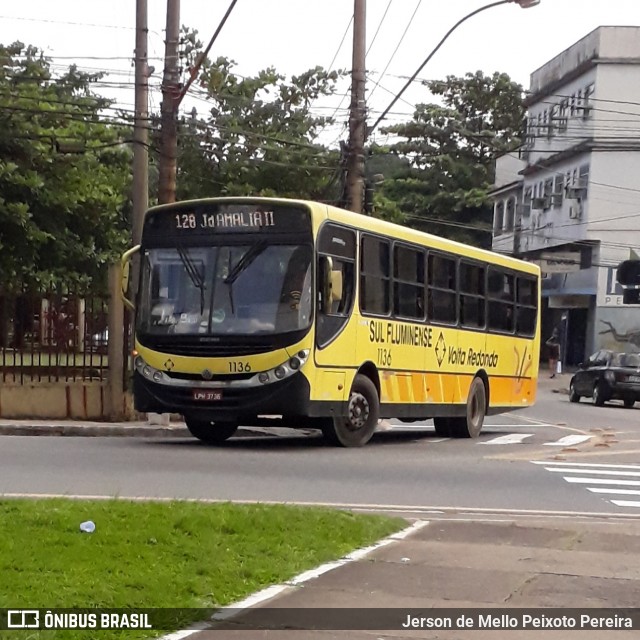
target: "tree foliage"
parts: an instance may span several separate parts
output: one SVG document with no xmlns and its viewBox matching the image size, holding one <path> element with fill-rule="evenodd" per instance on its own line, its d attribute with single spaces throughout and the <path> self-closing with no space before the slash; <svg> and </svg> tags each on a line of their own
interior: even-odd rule
<svg viewBox="0 0 640 640">
<path fill-rule="evenodd" d="M 18 42 L 8 46 L 0 46 L 0 233 L 0 284 L 5 288 L 75 281 L 88 283 L 104 273 L 103 266 L 114 259 L 128 240 L 128 224 L 125 214 L 129 198 L 130 152 L 120 145 L 124 133 L 100 115 L 109 102 L 91 92 L 91 84 L 97 78 L 81 72 L 73 65 L 61 77 L 53 77 L 49 62 L 38 49 Z"/>
<path fill-rule="evenodd" d="M 234 73 L 234 62 L 224 57 L 205 61 L 198 77 L 197 94 L 206 109 L 194 108 L 191 118 L 183 119 L 179 130 L 178 199 L 227 195 L 255 195 L 289 197 L 304 197 L 321 200 L 333 199 L 339 191 L 339 154 L 318 142 L 318 134 L 333 121 L 329 117 L 315 114 L 312 107 L 318 99 L 333 94 L 341 71 L 327 72 L 319 66 L 289 79 L 270 67 L 252 76 L 243 77 Z M 195 32 L 185 32 L 186 54 L 191 63 L 202 48 Z"/>
<path fill-rule="evenodd" d="M 494 163 L 496 156 L 518 146 L 524 111 L 521 86 L 511 80 L 506 74 L 498 73 L 488 76 L 479 71 L 460 77 L 449 76 L 445 81 L 430 81 L 425 83 L 431 93 L 441 98 L 441 104 L 431 103 L 417 105 L 412 121 L 389 127 L 383 131 L 399 136 L 400 140 L 391 146 L 390 151 L 410 161 L 403 173 L 385 181 L 382 193 L 399 207 L 408 225 L 466 242 L 487 246 L 490 240 L 491 216 L 488 193 L 494 178 Z"/>
</svg>

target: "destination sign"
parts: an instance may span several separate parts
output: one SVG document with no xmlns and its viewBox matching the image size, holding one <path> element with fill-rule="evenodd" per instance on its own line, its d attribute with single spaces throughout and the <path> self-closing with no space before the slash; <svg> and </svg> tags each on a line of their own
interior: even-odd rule
<svg viewBox="0 0 640 640">
<path fill-rule="evenodd" d="M 164 207 L 156 211 L 152 210 L 146 215 L 144 231 L 145 235 L 178 235 L 182 236 L 245 232 L 289 232 L 310 231 L 310 217 L 309 212 L 299 207 L 277 205 L 267 206 L 257 203 L 253 204 L 213 203 L 188 203 L 192 206 L 181 204 L 174 207 Z"/>
</svg>

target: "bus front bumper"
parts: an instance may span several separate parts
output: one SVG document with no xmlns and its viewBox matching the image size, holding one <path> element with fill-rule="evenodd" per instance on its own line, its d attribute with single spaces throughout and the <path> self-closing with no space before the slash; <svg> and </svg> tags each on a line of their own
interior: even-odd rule
<svg viewBox="0 0 640 640">
<path fill-rule="evenodd" d="M 310 386 L 305 376 L 300 371 L 284 380 L 259 386 L 247 387 L 222 386 L 218 389 L 212 386 L 204 392 L 201 387 L 176 386 L 156 384 L 135 371 L 133 380 L 134 404 L 136 410 L 142 412 L 167 413 L 178 413 L 198 419 L 214 421 L 237 421 L 250 420 L 260 415 L 307 416 L 312 415 L 310 404 Z"/>
</svg>

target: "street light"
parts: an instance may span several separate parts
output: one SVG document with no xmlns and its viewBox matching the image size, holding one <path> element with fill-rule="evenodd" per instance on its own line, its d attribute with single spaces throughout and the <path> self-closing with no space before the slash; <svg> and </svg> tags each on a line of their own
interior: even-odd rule
<svg viewBox="0 0 640 640">
<path fill-rule="evenodd" d="M 539 4 L 541 0 L 499 0 L 499 1 L 488 4 L 477 9 L 468 14 L 453 25 L 420 66 L 374 123 L 367 131 L 367 136 L 371 134 L 388 113 L 408 87 L 409 87 L 424 67 L 431 59 L 451 34 L 464 22 L 475 15 L 488 9 L 501 5 L 514 3 L 525 9 L 533 7 Z"/>
</svg>

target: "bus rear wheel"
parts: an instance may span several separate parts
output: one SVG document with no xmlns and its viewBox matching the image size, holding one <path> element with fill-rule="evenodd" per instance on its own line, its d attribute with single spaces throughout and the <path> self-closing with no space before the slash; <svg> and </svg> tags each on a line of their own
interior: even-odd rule
<svg viewBox="0 0 640 640">
<path fill-rule="evenodd" d="M 185 417 L 185 422 L 191 434 L 198 439 L 208 444 L 219 444 L 234 435 L 238 428 L 238 423 L 234 422 L 215 422 Z"/>
<path fill-rule="evenodd" d="M 452 436 L 459 438 L 477 438 L 480 434 L 486 413 L 486 391 L 485 386 L 481 378 L 475 377 L 470 387 L 466 407 L 466 415 L 463 417 L 451 418 L 449 422 Z"/>
<path fill-rule="evenodd" d="M 376 387 L 368 377 L 358 374 L 355 378 L 350 393 L 346 416 L 340 416 L 326 421 L 322 428 L 324 437 L 333 445 L 345 447 L 357 447 L 362 446 L 370 440 L 377 426 L 380 410 L 378 393 Z"/>
</svg>

